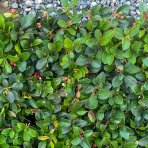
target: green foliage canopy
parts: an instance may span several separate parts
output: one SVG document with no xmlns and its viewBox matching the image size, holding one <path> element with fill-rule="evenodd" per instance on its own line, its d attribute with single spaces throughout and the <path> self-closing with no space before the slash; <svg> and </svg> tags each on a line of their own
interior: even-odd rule
<svg viewBox="0 0 148 148">
<path fill-rule="evenodd" d="M 58 11 L 56 16 L 41 18 L 39 13 L 35 16 L 30 15 L 24 16 L 17 16 L 9 14 L 0 15 L 0 148 L 17 148 L 21 147 L 28 148 L 34 147 L 43 148 L 61 148 L 89 148 L 94 147 L 125 148 L 148 147 L 148 70 L 148 42 L 147 23 L 143 10 L 139 19 L 134 19 L 126 15 L 129 8 L 127 5 L 120 7 L 117 11 L 120 15 L 124 16 L 124 20 L 112 15 L 110 8 L 106 7 L 95 6 L 91 11 L 83 10 L 83 14 L 78 14 L 74 8 L 78 0 L 73 1 L 68 5 L 68 1 L 62 0 L 65 11 Z M 83 16 L 87 16 L 88 20 L 80 22 Z M 36 23 L 41 23 L 42 27 L 38 28 Z M 68 10 L 73 9 L 73 14 Z"/>
</svg>

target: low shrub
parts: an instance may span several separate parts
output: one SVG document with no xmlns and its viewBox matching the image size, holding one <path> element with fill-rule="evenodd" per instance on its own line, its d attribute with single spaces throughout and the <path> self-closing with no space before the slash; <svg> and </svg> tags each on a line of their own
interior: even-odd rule
<svg viewBox="0 0 148 148">
<path fill-rule="evenodd" d="M 80 147 L 85 148 L 101 148 L 105 147 L 114 148 L 125 148 L 148 147 L 148 73 L 147 69 L 148 65 L 148 53 L 147 14 L 145 5 L 141 6 L 142 11 L 139 20 L 126 15 L 130 6 L 124 5 L 117 9 L 114 13 L 107 7 L 96 6 L 90 10 L 83 10 L 82 14 L 78 14 L 74 7 L 76 5 L 74 0 L 69 4 L 63 2 L 64 10 L 58 10 L 55 16 L 49 15 L 52 11 L 45 11 L 41 18 L 40 13 L 35 16 L 31 14 L 24 16 L 20 16 L 13 10 L 12 14 L 8 13 L 0 16 L 0 148 L 17 148 L 21 147 L 28 148 L 34 147 L 43 148 L 47 147 L 56 148 L 76 148 Z M 87 16 L 87 20 L 81 19 Z"/>
</svg>

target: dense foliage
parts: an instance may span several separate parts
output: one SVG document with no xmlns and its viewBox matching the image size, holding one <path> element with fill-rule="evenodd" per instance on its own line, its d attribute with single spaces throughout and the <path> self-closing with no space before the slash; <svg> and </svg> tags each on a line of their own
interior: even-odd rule
<svg viewBox="0 0 148 148">
<path fill-rule="evenodd" d="M 56 148 L 97 148 L 125 148 L 148 147 L 148 73 L 147 69 L 148 65 L 148 41 L 147 26 L 148 17 L 144 3 L 140 8 L 142 11 L 139 20 L 126 15 L 129 9 L 129 5 L 124 5 L 119 8 L 112 14 L 110 8 L 106 7 L 95 6 L 92 10 L 83 10 L 83 14 L 78 14 L 74 7 L 77 1 L 73 1 L 69 4 L 62 0 L 65 11 L 58 10 L 56 16 L 50 16 L 51 10 L 45 11 L 42 18 L 40 13 L 35 16 L 30 14 L 26 16 L 18 16 L 13 9 L 13 14 L 7 13 L 0 16 L 0 148 L 18 148 L 22 147 L 27 148 L 43 148 L 47 147 Z M 86 15 L 88 19 L 81 21 Z"/>
</svg>

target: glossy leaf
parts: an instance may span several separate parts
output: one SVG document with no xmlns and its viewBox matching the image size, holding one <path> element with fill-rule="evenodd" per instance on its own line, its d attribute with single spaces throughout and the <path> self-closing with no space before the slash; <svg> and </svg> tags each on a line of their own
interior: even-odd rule
<svg viewBox="0 0 148 148">
<path fill-rule="evenodd" d="M 88 112 L 88 116 L 91 122 L 95 122 L 96 118 L 95 120 L 95 116 L 94 112 L 90 111 Z"/>
<path fill-rule="evenodd" d="M 45 58 L 40 59 L 37 63 L 36 66 L 37 69 L 42 69 L 46 64 L 47 63 L 47 59 Z"/>
<path fill-rule="evenodd" d="M 99 99 L 104 100 L 108 99 L 110 95 L 110 91 L 106 89 L 101 89 L 98 91 L 98 95 Z"/>
<path fill-rule="evenodd" d="M 122 41 L 122 49 L 125 50 L 129 49 L 131 44 L 130 41 L 130 39 L 128 38 L 123 38 Z"/>
<path fill-rule="evenodd" d="M 20 21 L 22 28 L 25 29 L 32 25 L 32 24 L 34 20 L 34 16 L 31 14 L 27 14 L 29 15 L 24 16 Z"/>
<path fill-rule="evenodd" d="M 80 144 L 81 140 L 80 138 L 76 138 L 71 141 L 71 142 L 73 145 L 77 145 Z"/>
<path fill-rule="evenodd" d="M 0 135 L 0 144 L 5 144 L 6 142 L 6 138 L 2 135 Z"/>
<path fill-rule="evenodd" d="M 68 38 L 67 37 L 64 41 L 64 47 L 66 50 L 70 50 L 72 47 L 72 40 Z"/>
</svg>

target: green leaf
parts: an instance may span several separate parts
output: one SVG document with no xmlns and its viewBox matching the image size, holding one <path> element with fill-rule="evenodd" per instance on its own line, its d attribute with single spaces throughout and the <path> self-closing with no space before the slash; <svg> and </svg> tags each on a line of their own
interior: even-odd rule
<svg viewBox="0 0 148 148">
<path fill-rule="evenodd" d="M 6 138 L 2 135 L 0 135 L 0 144 L 6 144 Z"/>
<path fill-rule="evenodd" d="M 38 148 L 46 148 L 47 142 L 45 141 L 43 141 L 39 143 Z"/>
<path fill-rule="evenodd" d="M 85 137 L 89 137 L 93 134 L 93 130 L 86 130 L 84 134 Z"/>
<path fill-rule="evenodd" d="M 50 142 L 50 147 L 53 148 L 54 148 L 54 144 L 51 140 Z"/>
<path fill-rule="evenodd" d="M 82 70 L 77 70 L 76 72 L 75 70 L 73 74 L 74 78 L 79 79 L 81 79 L 83 76 L 82 72 L 80 71 Z"/>
<path fill-rule="evenodd" d="M 59 78 L 54 78 L 52 81 L 52 85 L 53 87 L 57 87 L 61 82 L 61 79 Z"/>
<path fill-rule="evenodd" d="M 63 20 L 58 20 L 57 24 L 61 27 L 63 28 L 67 28 L 67 23 Z"/>
<path fill-rule="evenodd" d="M 21 49 L 19 44 L 17 44 L 19 43 L 15 44 L 15 49 L 20 55 L 21 53 Z"/>
<path fill-rule="evenodd" d="M 148 11 L 148 7 L 146 2 L 141 2 L 139 6 L 139 10 L 142 11 L 148 12 L 146 11 Z"/>
<path fill-rule="evenodd" d="M 133 74 L 137 73 L 141 71 L 140 68 L 129 62 L 129 63 L 126 64 L 124 70 L 124 71 L 128 73 Z"/>
<path fill-rule="evenodd" d="M 56 41 L 55 44 L 57 52 L 61 51 L 63 47 L 63 42 L 61 41 Z"/>
<path fill-rule="evenodd" d="M 0 58 L 4 57 L 3 56 L 3 50 L 0 49 Z M 0 65 L 3 61 L 3 59 L 0 59 Z"/>
<path fill-rule="evenodd" d="M 3 51 L 4 49 L 4 45 L 3 41 L 0 40 L 0 51 Z M 1 56 L 1 55 L 0 54 L 0 56 Z"/>
<path fill-rule="evenodd" d="M 89 71 L 88 70 L 85 66 L 80 66 L 82 67 L 79 67 L 80 72 L 81 70 L 82 76 L 83 77 L 85 77 L 86 73 L 87 75 Z"/>
<path fill-rule="evenodd" d="M 116 95 L 114 99 L 116 100 L 114 100 L 116 104 L 121 105 L 123 104 L 123 99 L 121 95 Z"/>
<path fill-rule="evenodd" d="M 24 142 L 23 144 L 23 148 L 31 148 L 32 147 L 30 143 L 28 142 Z"/>
<path fill-rule="evenodd" d="M 26 69 L 27 65 L 26 61 L 22 61 L 24 62 L 20 62 L 17 66 L 19 70 L 19 71 L 24 72 Z"/>
<path fill-rule="evenodd" d="M 32 25 L 34 21 L 34 17 L 33 14 L 29 14 L 25 16 L 23 16 L 23 17 L 20 21 L 20 23 L 22 27 L 22 29 L 26 29 Z"/>
<path fill-rule="evenodd" d="M 22 90 L 23 86 L 24 85 L 20 82 L 18 82 L 14 83 L 11 87 L 13 89 L 18 90 Z"/>
<path fill-rule="evenodd" d="M 11 130 L 9 135 L 11 139 L 14 138 L 15 134 L 14 130 Z"/>
<path fill-rule="evenodd" d="M 92 60 L 91 65 L 92 67 L 96 68 L 100 68 L 101 66 L 101 61 L 97 59 L 93 59 L 95 60 Z"/>
<path fill-rule="evenodd" d="M 112 10 L 111 8 L 107 6 L 108 7 L 101 7 L 100 11 L 100 15 L 104 15 L 109 14 L 113 11 Z"/>
<path fill-rule="evenodd" d="M 24 61 L 28 60 L 30 56 L 30 53 L 28 52 L 24 52 L 20 54 L 19 53 L 20 58 Z"/>
<path fill-rule="evenodd" d="M 90 121 L 94 123 L 96 119 L 94 112 L 90 111 L 88 112 L 88 116 L 90 120 Z"/>
<path fill-rule="evenodd" d="M 44 68 L 47 63 L 47 58 L 43 58 L 41 59 L 37 62 L 36 67 L 37 69 L 41 69 Z"/>
<path fill-rule="evenodd" d="M 73 43 L 71 39 L 67 37 L 64 41 L 64 47 L 67 51 L 68 50 L 72 49 L 72 45 Z"/>
<path fill-rule="evenodd" d="M 8 87 L 9 85 L 9 83 L 5 78 L 2 83 L 4 87 Z"/>
<path fill-rule="evenodd" d="M 92 14 L 93 16 L 98 15 L 101 7 L 101 5 L 95 5 L 92 9 Z"/>
<path fill-rule="evenodd" d="M 71 28 L 66 29 L 68 30 L 71 35 L 75 36 L 76 34 L 76 33 L 75 29 Z"/>
<path fill-rule="evenodd" d="M 0 66 L 4 61 L 4 59 L 0 59 Z"/>
<path fill-rule="evenodd" d="M 7 57 L 10 61 L 15 62 L 17 62 L 19 59 L 19 57 L 10 55 L 7 56 Z"/>
<path fill-rule="evenodd" d="M 95 46 L 96 42 L 97 41 L 93 38 L 89 39 L 87 39 L 85 43 L 88 47 L 93 48 Z"/>
<path fill-rule="evenodd" d="M 66 128 L 67 127 L 71 126 L 71 121 L 67 119 L 62 119 L 59 123 L 59 125 Z"/>
<path fill-rule="evenodd" d="M 146 90 L 148 90 L 148 82 L 147 80 L 144 84 L 145 91 Z M 143 75 L 142 74 L 142 76 L 143 76 Z"/>
<path fill-rule="evenodd" d="M 70 7 L 69 6 L 68 0 L 60 0 L 62 6 L 66 8 Z"/>
<path fill-rule="evenodd" d="M 86 94 L 93 93 L 95 89 L 95 87 L 91 85 L 90 85 L 86 88 L 85 92 Z"/>
<path fill-rule="evenodd" d="M 68 54 L 65 54 L 62 58 L 61 62 L 60 60 L 60 64 L 63 68 L 67 68 L 67 67 L 69 64 L 69 58 Z"/>
<path fill-rule="evenodd" d="M 34 39 L 33 46 L 37 46 L 41 44 L 43 41 L 40 39 L 36 39 L 35 41 Z"/>
<path fill-rule="evenodd" d="M 36 131 L 30 128 L 28 128 L 28 134 L 32 137 L 36 137 Z"/>
<path fill-rule="evenodd" d="M 103 52 L 102 55 L 102 60 L 104 64 L 112 65 L 112 64 L 114 60 L 114 55 L 113 54 L 109 54 L 105 52 Z"/>
<path fill-rule="evenodd" d="M 101 72 L 97 77 L 93 79 L 93 83 L 96 85 L 104 84 L 106 79 L 106 76 L 104 72 Z"/>
<path fill-rule="evenodd" d="M 22 47 L 24 49 L 25 49 L 29 48 L 30 44 L 29 40 L 24 40 L 26 39 L 20 41 L 21 48 Z"/>
<path fill-rule="evenodd" d="M 69 52 L 68 55 L 70 59 L 74 59 L 74 52 Z"/>
<path fill-rule="evenodd" d="M 58 41 L 56 44 L 52 43 L 48 43 L 48 47 L 49 51 L 54 51 L 56 49 L 56 45 L 58 45 Z"/>
<path fill-rule="evenodd" d="M 81 55 L 77 58 L 76 63 L 78 64 L 76 65 L 82 66 L 86 64 L 87 64 L 88 60 L 85 56 Z"/>
<path fill-rule="evenodd" d="M 120 40 L 122 40 L 124 38 L 124 34 L 122 29 L 117 27 L 115 28 L 114 29 L 114 37 Z"/>
<path fill-rule="evenodd" d="M 135 25 L 137 26 L 133 26 L 131 30 L 130 29 L 129 37 L 135 37 L 133 36 L 138 35 L 140 27 L 139 25 Z"/>
<path fill-rule="evenodd" d="M 2 130 L 1 134 L 3 135 L 7 135 L 8 136 L 11 130 L 10 128 L 6 128 Z"/>
<path fill-rule="evenodd" d="M 77 110 L 77 114 L 81 116 L 86 114 L 88 112 L 86 111 L 82 111 L 84 110 L 80 111 L 82 110 L 78 111 Z"/>
<path fill-rule="evenodd" d="M 110 95 L 110 91 L 106 89 L 101 89 L 98 91 L 98 95 L 99 99 L 104 100 L 108 99 Z"/>
<path fill-rule="evenodd" d="M 122 146 L 122 148 L 137 148 L 137 144 L 134 142 L 126 142 L 128 143 L 123 143 Z"/>
<path fill-rule="evenodd" d="M 25 142 L 29 142 L 31 138 L 29 134 L 28 133 L 27 128 L 26 128 L 23 133 L 23 138 Z"/>
<path fill-rule="evenodd" d="M 0 16 L 1 25 L 0 23 L 1 26 L 4 22 L 5 21 L 3 16 L 1 15 Z"/>
<path fill-rule="evenodd" d="M 124 4 L 118 8 L 117 11 L 117 12 L 128 13 L 130 9 L 130 5 Z"/>
<path fill-rule="evenodd" d="M 97 119 L 101 121 L 102 119 L 103 121 L 104 116 L 104 112 L 102 111 L 98 111 L 97 114 Z"/>
<path fill-rule="evenodd" d="M 78 24 L 80 21 L 82 17 L 82 14 L 76 14 L 72 19 L 72 24 Z"/>
<path fill-rule="evenodd" d="M 8 52 L 12 50 L 13 46 L 13 44 L 11 40 L 6 46 L 4 50 L 6 52 Z"/>
<path fill-rule="evenodd" d="M 128 132 L 127 128 L 123 127 L 121 128 L 120 129 L 120 136 L 127 140 L 129 139 L 129 130 Z"/>
<path fill-rule="evenodd" d="M 123 38 L 122 41 L 122 49 L 125 50 L 129 49 L 131 44 L 130 39 L 128 38 Z"/>
<path fill-rule="evenodd" d="M 100 45 L 103 46 L 107 45 L 111 40 L 113 38 L 114 34 L 113 30 L 109 30 L 104 33 L 102 38 L 101 39 Z"/>
<path fill-rule="evenodd" d="M 141 46 L 142 46 L 142 42 L 141 41 L 137 42 L 139 41 L 136 41 L 132 44 L 131 49 L 132 49 L 136 51 L 137 49 L 137 51 L 140 50 Z"/>
<path fill-rule="evenodd" d="M 10 91 L 9 91 L 7 96 L 10 103 L 13 103 L 15 99 L 15 98 L 14 94 Z"/>
<path fill-rule="evenodd" d="M 72 0 L 70 4 L 71 9 L 72 8 L 74 7 L 78 4 L 78 0 Z"/>
<path fill-rule="evenodd" d="M 133 64 L 137 63 L 136 62 L 136 57 L 137 56 L 133 55 L 128 59 L 130 63 L 131 62 Z"/>
<path fill-rule="evenodd" d="M 148 52 L 148 44 L 145 44 L 144 47 L 144 52 Z"/>
<path fill-rule="evenodd" d="M 89 96 L 91 97 L 87 100 L 86 99 L 85 106 L 85 107 L 89 109 L 93 109 L 97 108 L 98 105 L 98 101 L 97 97 L 92 95 L 93 96 Z"/>
<path fill-rule="evenodd" d="M 128 76 L 124 77 L 124 81 L 126 86 L 128 87 L 132 87 L 131 86 L 136 84 L 137 82 L 137 81 L 133 76 L 127 75 Z"/>
<path fill-rule="evenodd" d="M 85 139 L 81 140 L 80 146 L 81 144 L 82 148 L 90 148 L 91 146 L 89 141 L 88 138 L 83 138 Z"/>
<path fill-rule="evenodd" d="M 27 126 L 23 123 L 17 123 L 17 127 L 21 130 L 22 130 Z"/>
<path fill-rule="evenodd" d="M 115 76 L 112 80 L 112 85 L 114 88 L 119 87 L 122 85 L 123 81 L 120 75 Z"/>
<path fill-rule="evenodd" d="M 75 146 L 81 143 L 81 139 L 80 138 L 76 138 L 71 141 L 72 145 L 76 145 Z"/>
<path fill-rule="evenodd" d="M 139 38 L 143 37 L 145 33 L 145 30 L 139 30 Z"/>
<path fill-rule="evenodd" d="M 17 32 L 14 30 L 12 30 L 11 33 L 11 39 L 12 41 L 16 41 L 17 39 Z"/>
<path fill-rule="evenodd" d="M 100 39 L 102 36 L 101 31 L 98 29 L 96 29 L 95 32 L 95 37 L 97 40 L 101 40 Z"/>
<path fill-rule="evenodd" d="M 140 87 L 137 85 L 132 85 L 131 88 L 132 92 L 136 94 L 137 95 L 139 95 L 141 92 Z"/>
<path fill-rule="evenodd" d="M 147 145 L 148 145 L 148 136 L 145 137 L 139 140 L 138 144 L 143 147 Z"/>
<path fill-rule="evenodd" d="M 142 60 L 142 61 L 145 66 L 148 67 L 148 57 L 147 57 Z"/>
<path fill-rule="evenodd" d="M 12 73 L 12 68 L 10 64 L 6 61 L 5 62 L 5 69 L 7 73 Z"/>
<path fill-rule="evenodd" d="M 1 27 L 4 31 L 5 27 L 5 21 L 3 16 L 1 14 L 0 16 L 0 29 Z"/>
<path fill-rule="evenodd" d="M 146 97 L 141 99 L 137 102 L 144 107 L 148 107 L 148 98 Z"/>
<path fill-rule="evenodd" d="M 38 108 L 38 107 L 36 103 L 33 99 L 31 99 L 27 101 L 30 103 L 28 104 L 32 105 L 30 106 L 34 108 Z"/>
<path fill-rule="evenodd" d="M 16 113 L 12 111 L 9 111 L 9 116 L 14 117 L 16 117 Z"/>
</svg>

